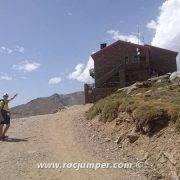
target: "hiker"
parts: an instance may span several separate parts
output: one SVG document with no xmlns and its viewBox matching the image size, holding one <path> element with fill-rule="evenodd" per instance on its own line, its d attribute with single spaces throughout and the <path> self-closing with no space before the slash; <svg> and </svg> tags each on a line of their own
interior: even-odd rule
<svg viewBox="0 0 180 180">
<path fill-rule="evenodd" d="M 18 95 L 16 94 L 11 98 L 9 98 L 9 96 L 6 92 L 3 96 L 3 99 L 0 100 L 0 140 L 3 140 L 9 136 L 5 136 L 6 133 L 10 126 L 10 110 L 8 104 L 11 101 Z M 6 125 L 6 126 L 3 130 L 4 125 Z"/>
</svg>

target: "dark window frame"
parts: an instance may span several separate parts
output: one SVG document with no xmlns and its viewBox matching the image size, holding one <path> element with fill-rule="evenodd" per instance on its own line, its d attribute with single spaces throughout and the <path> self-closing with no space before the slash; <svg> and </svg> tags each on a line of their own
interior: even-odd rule
<svg viewBox="0 0 180 180">
<path fill-rule="evenodd" d="M 133 63 L 139 63 L 140 61 L 140 56 L 139 55 L 135 55 L 133 59 Z"/>
<path fill-rule="evenodd" d="M 124 58 L 125 64 L 129 64 L 130 60 L 129 62 L 129 56 L 125 56 Z"/>
</svg>

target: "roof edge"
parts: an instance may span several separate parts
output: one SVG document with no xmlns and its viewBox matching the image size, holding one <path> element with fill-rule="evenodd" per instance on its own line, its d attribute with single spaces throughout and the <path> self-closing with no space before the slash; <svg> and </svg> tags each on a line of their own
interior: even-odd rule
<svg viewBox="0 0 180 180">
<path fill-rule="evenodd" d="M 106 50 L 115 45 L 119 43 L 130 44 L 130 45 L 134 45 L 144 48 L 148 48 L 143 45 L 140 45 L 133 43 L 125 41 L 119 40 L 115 42 L 114 42 L 111 44 L 107 46 L 102 49 L 99 50 L 91 55 L 92 59 L 94 55 L 95 57 L 95 55 L 100 53 Z"/>
<path fill-rule="evenodd" d="M 148 47 L 152 48 L 150 47 L 154 48 L 166 51 L 176 54 L 176 56 L 177 56 L 179 52 L 167 49 L 155 46 L 150 45 L 148 44 L 143 45 Z"/>
<path fill-rule="evenodd" d="M 173 53 L 177 56 L 179 52 L 173 51 L 168 49 L 162 48 L 155 46 L 154 46 L 147 44 L 141 45 L 125 41 L 119 40 L 107 46 L 102 49 L 101 49 L 96 52 L 92 54 L 91 55 L 92 58 L 94 59 L 95 56 L 100 53 L 104 51 L 105 51 L 113 46 L 114 46 L 119 43 L 122 43 L 132 45 L 143 48 L 147 49 L 145 48 L 149 49 L 154 48 L 163 50 L 168 52 Z"/>
</svg>

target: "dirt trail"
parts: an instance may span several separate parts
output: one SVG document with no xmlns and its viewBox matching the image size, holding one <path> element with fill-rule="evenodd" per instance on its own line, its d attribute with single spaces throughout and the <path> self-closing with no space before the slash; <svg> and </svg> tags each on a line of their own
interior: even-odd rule
<svg viewBox="0 0 180 180">
<path fill-rule="evenodd" d="M 74 106 L 55 114 L 38 116 L 27 118 L 13 120 L 11 127 L 8 133 L 10 139 L 4 142 L 0 142 L 0 179 L 7 180 L 20 180 L 33 179 L 37 180 L 41 179 L 56 180 L 97 180 L 107 180 L 134 179 L 145 179 L 145 178 L 136 176 L 136 174 L 128 171 L 124 171 L 115 169 L 100 169 L 96 170 L 88 169 L 82 169 L 78 171 L 74 169 L 37 169 L 37 163 L 44 162 L 57 162 L 61 163 L 70 162 L 104 162 L 104 160 L 100 158 L 92 156 L 87 150 L 82 142 L 78 142 L 74 136 L 76 129 L 73 122 L 80 116 L 82 116 L 89 107 L 88 105 L 84 106 Z"/>
</svg>

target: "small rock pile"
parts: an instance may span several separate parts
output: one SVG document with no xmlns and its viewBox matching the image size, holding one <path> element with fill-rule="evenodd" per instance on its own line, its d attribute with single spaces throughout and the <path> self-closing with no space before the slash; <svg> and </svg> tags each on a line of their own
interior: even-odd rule
<svg viewBox="0 0 180 180">
<path fill-rule="evenodd" d="M 133 91 L 139 88 L 147 87 L 151 87 L 154 83 L 169 82 L 170 82 L 175 85 L 180 86 L 180 72 L 176 71 L 178 72 L 168 73 L 167 74 L 160 76 L 151 78 L 146 81 L 142 82 L 137 82 L 133 84 L 130 86 L 118 89 L 118 91 L 123 91 L 127 93 L 128 94 L 129 94 Z"/>
</svg>

